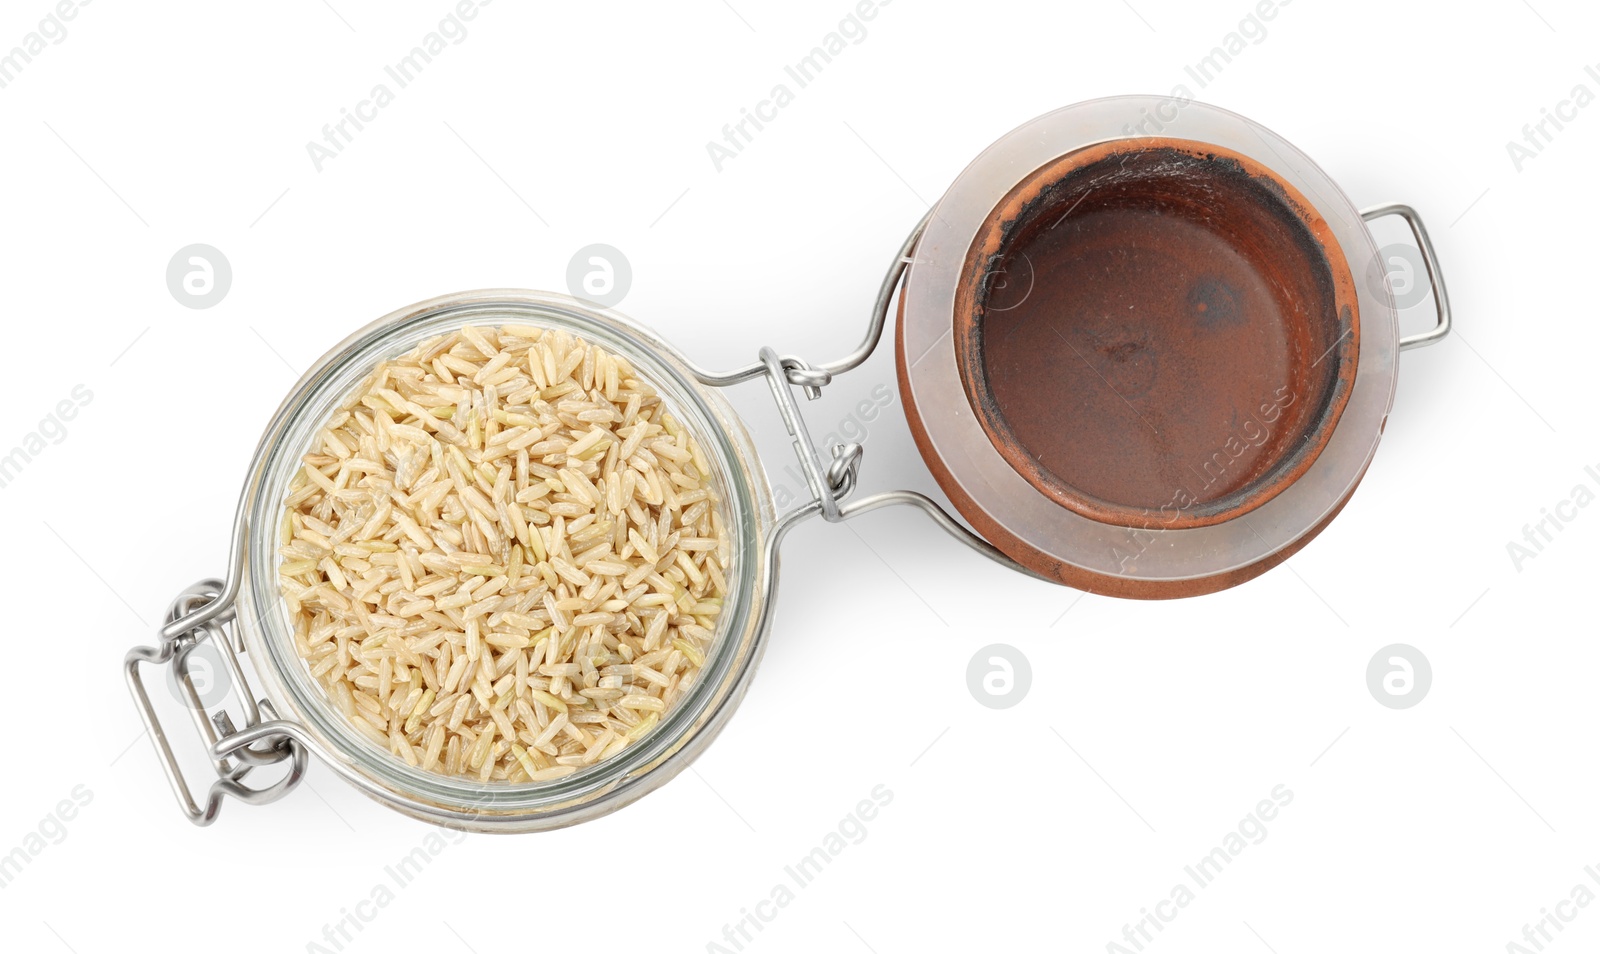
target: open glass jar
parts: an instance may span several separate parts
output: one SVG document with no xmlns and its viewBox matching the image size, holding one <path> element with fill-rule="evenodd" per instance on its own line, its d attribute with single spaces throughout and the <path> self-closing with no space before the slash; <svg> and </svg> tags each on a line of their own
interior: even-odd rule
<svg viewBox="0 0 1600 954">
<path fill-rule="evenodd" d="M 709 745 L 751 684 L 771 622 L 780 542 L 790 527 L 815 515 L 833 522 L 893 504 L 919 507 L 964 545 L 1010 568 L 1043 579 L 1126 596 L 1180 596 L 1233 586 L 1286 557 L 1316 534 L 1348 499 L 1371 457 L 1392 399 L 1397 350 L 1438 339 L 1448 328 L 1448 310 L 1426 234 L 1410 209 L 1390 206 L 1367 214 L 1402 214 L 1412 226 L 1435 286 L 1441 324 L 1429 334 L 1401 341 L 1387 288 L 1353 282 L 1378 261 L 1362 217 L 1306 157 L 1248 120 L 1200 104 L 1132 97 L 1073 106 L 1026 124 L 979 157 L 903 244 L 880 289 L 863 342 L 845 358 L 819 366 L 763 348 L 756 362 L 724 374 L 703 370 L 645 329 L 611 312 L 564 295 L 516 290 L 488 290 L 441 297 L 399 310 L 346 338 L 305 375 L 278 410 L 256 451 L 237 511 L 228 576 L 191 586 L 172 603 L 155 647 L 136 647 L 126 658 L 127 680 L 179 802 L 192 822 L 209 825 L 227 795 L 254 804 L 282 797 L 302 778 L 311 754 L 380 803 L 428 822 L 476 831 L 534 831 L 574 824 L 618 809 L 668 781 Z M 464 326 L 524 325 L 561 330 L 629 360 L 703 449 L 731 542 L 724 607 L 700 676 L 651 729 L 623 750 L 561 779 L 479 783 L 410 765 L 358 731 L 326 697 L 297 651 L 278 583 L 278 529 L 291 480 L 324 423 L 378 364 Z M 1179 300 L 1206 304 L 1199 327 L 1270 338 L 1274 355 L 1250 386 L 1269 389 L 1280 375 L 1320 382 L 1319 411 L 1302 417 L 1321 442 L 1311 458 L 1280 455 L 1257 468 L 1263 489 L 1240 485 L 1170 521 L 1138 486 L 1114 507 L 1051 474 L 1032 472 L 995 395 L 1009 388 L 984 350 L 1006 352 L 998 330 L 1018 306 L 995 287 L 996 263 L 1024 247 L 1025 220 L 1056 207 L 1015 200 L 1053 193 L 1071 200 L 1060 225 L 1095 192 L 1089 211 L 1169 216 L 1186 202 L 1210 203 L 1243 202 L 1248 227 L 1219 237 L 1263 249 L 1257 232 L 1290 215 L 1321 238 L 1331 280 L 1290 299 L 1251 299 L 1252 270 L 1282 266 L 1229 259 L 1235 271 L 1166 269 Z M 897 346 L 902 393 L 918 444 L 936 477 L 981 538 L 924 495 L 900 490 L 852 500 L 863 448 L 851 443 L 820 453 L 809 436 L 796 391 L 812 396 L 875 351 L 900 289 Z M 780 515 L 751 441 L 719 388 L 757 378 L 767 383 L 793 441 L 811 499 Z M 191 793 L 142 680 L 144 664 L 169 665 L 218 776 L 203 799 Z M 1074 300 L 1071 238 L 1065 263 L 1029 279 L 1058 286 L 1026 312 L 1088 364 L 1070 341 L 1087 322 Z M 1130 305 L 1145 326 L 1118 332 L 1148 342 L 1191 341 L 1192 350 L 1215 349 L 1169 301 Z M 192 671 L 197 651 L 220 657 L 244 707 L 239 722 L 196 689 Z M 1127 173 L 1093 178 L 1107 156 L 1123 166 L 1186 170 L 1176 179 L 1128 185 Z M 1097 438 L 1133 461 L 1121 484 L 1136 483 L 1147 439 L 1120 441 L 1116 427 Z M 1181 404 L 1239 367 L 1179 380 L 1164 400 Z M 1210 176 L 1218 156 L 1244 175 L 1239 195 L 1223 198 Z M 278 781 L 258 787 L 246 779 L 256 768 L 284 762 Z M 1138 417 L 1163 411 L 1152 402 L 1142 410 L 1106 380 L 1107 390 Z M 1150 361 L 1191 369 L 1196 364 L 1158 349 Z M 239 660 L 248 655 L 263 697 L 257 698 Z M 1105 497 L 1105 472 L 1078 470 L 1078 483 L 1098 481 Z M 1073 403 L 1093 403 L 1080 370 Z M 1127 342 L 1112 342 L 1110 360 L 1127 357 Z M 1307 376 L 1331 353 L 1333 372 Z M 1097 426 L 1068 414 L 1061 427 Z M 1070 453 L 1054 458 L 1063 471 L 1076 466 Z M 1128 246 L 1147 245 L 1137 222 Z M 1122 411 L 1103 402 L 1098 418 Z"/>
</svg>

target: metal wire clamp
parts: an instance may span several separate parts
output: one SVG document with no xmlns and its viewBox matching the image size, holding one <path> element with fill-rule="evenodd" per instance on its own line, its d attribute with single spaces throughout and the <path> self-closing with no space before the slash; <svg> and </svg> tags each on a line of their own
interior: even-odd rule
<svg viewBox="0 0 1600 954">
<path fill-rule="evenodd" d="M 760 348 L 758 361 L 729 373 L 712 373 L 689 363 L 689 368 L 704 385 L 721 387 L 764 376 L 790 436 L 813 499 L 781 517 L 774 535 L 774 546 L 796 523 L 817 514 L 829 522 L 838 522 L 886 507 L 900 505 L 917 507 L 963 545 L 998 564 L 1037 579 L 1048 579 L 1021 565 L 969 529 L 936 502 L 921 493 L 905 490 L 882 492 L 846 504 L 856 486 L 864 448 L 855 442 L 833 446 L 827 464 L 810 436 L 793 389 L 800 388 L 809 400 L 815 400 L 835 376 L 858 367 L 872 355 L 880 342 L 896 292 L 930 217 L 930 210 L 902 244 L 880 286 L 865 336 L 856 349 L 844 358 L 816 367 L 795 356 L 779 356 L 769 347 Z"/>
<path fill-rule="evenodd" d="M 304 777 L 308 762 L 308 750 L 288 734 L 248 735 L 255 744 L 238 745 L 240 733 L 278 724 L 270 702 L 255 700 L 238 658 L 243 647 L 234 644 L 225 628 L 234 618 L 239 579 L 242 535 L 236 533 L 234 567 L 227 582 L 208 578 L 184 590 L 170 605 L 156 647 L 137 646 L 125 656 L 125 675 L 130 690 L 180 807 L 196 826 L 210 825 L 218 816 L 224 796 L 231 796 L 252 805 L 275 801 L 291 791 Z M 163 726 L 151 702 L 141 674 L 141 665 L 171 666 L 168 676 L 181 691 L 216 775 L 202 806 L 190 791 Z M 243 707 L 243 727 L 238 727 L 219 699 L 207 700 L 195 683 L 192 667 L 197 649 L 213 647 Z M 255 768 L 289 760 L 290 766 L 279 780 L 261 788 L 245 784 L 245 777 Z"/>
</svg>

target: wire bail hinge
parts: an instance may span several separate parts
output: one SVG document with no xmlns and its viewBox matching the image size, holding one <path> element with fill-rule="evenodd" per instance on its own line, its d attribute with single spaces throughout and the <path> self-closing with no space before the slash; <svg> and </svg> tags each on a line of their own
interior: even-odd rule
<svg viewBox="0 0 1600 954">
<path fill-rule="evenodd" d="M 235 620 L 234 600 L 238 586 L 210 578 L 187 588 L 170 604 L 156 647 L 137 646 L 126 655 L 124 676 L 181 808 L 194 824 L 205 827 L 217 818 L 225 794 L 254 805 L 274 801 L 291 791 L 305 775 L 309 750 L 279 721 L 269 701 L 255 700 L 238 658 L 241 649 L 232 642 L 225 626 Z M 142 679 L 141 663 L 172 667 L 168 674 L 169 684 L 190 712 L 217 777 L 201 806 L 189 789 Z M 278 781 L 260 788 L 245 784 L 244 779 L 254 768 L 290 759 L 290 769 Z M 226 708 L 208 713 L 224 701 L 231 688 L 243 705 L 243 727 L 238 727 Z M 203 688 L 195 681 L 197 671 L 204 675 Z"/>
<path fill-rule="evenodd" d="M 815 503 L 826 520 L 836 522 L 843 519 L 841 504 L 855 488 L 863 451 L 859 443 L 834 445 L 830 462 L 824 467 L 817 447 L 812 440 L 791 387 L 800 387 L 811 401 L 820 397 L 822 387 L 831 382 L 832 372 L 809 365 L 801 359 L 790 356 L 779 357 L 770 347 L 763 347 L 759 353 L 760 361 L 767 373 L 767 380 L 787 429 L 793 440 L 793 446 Z"/>
</svg>

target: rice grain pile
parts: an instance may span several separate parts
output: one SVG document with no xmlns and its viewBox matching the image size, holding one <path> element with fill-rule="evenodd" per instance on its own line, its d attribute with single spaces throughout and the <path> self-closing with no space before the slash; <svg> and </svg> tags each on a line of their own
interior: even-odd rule
<svg viewBox="0 0 1600 954">
<path fill-rule="evenodd" d="M 403 359 L 380 365 L 321 430 L 290 487 L 281 528 L 279 576 L 299 652 L 333 704 L 363 733 L 412 765 L 448 775 L 515 782 L 556 779 L 616 754 L 651 729 L 694 683 L 707 657 L 725 594 L 730 542 L 702 450 L 625 360 L 559 330 L 510 325 L 462 330 L 425 342 Z"/>
</svg>

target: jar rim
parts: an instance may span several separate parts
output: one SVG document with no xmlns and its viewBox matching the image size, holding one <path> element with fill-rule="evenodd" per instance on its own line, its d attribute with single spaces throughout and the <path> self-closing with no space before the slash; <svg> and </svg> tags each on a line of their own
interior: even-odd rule
<svg viewBox="0 0 1600 954">
<path fill-rule="evenodd" d="M 770 624 L 772 557 L 767 546 L 776 517 L 772 493 L 750 437 L 724 397 L 700 381 L 678 351 L 629 318 L 568 296 L 527 290 L 495 289 L 445 295 L 402 308 L 360 329 L 329 351 L 296 385 L 272 418 L 257 451 L 240 505 L 246 528 L 238 626 L 265 693 L 283 718 L 299 723 L 314 743 L 312 752 L 367 794 L 406 813 L 438 824 L 483 831 L 536 830 L 572 824 L 614 811 L 665 782 L 707 746 L 738 703 L 759 659 Z M 700 440 L 724 505 L 732 543 L 729 588 L 713 645 L 694 687 L 666 713 L 659 724 L 617 754 L 567 777 L 543 782 L 480 782 L 415 768 L 358 732 L 328 699 L 295 648 L 288 613 L 277 586 L 277 542 L 286 488 L 313 438 L 331 413 L 380 361 L 400 356 L 424 340 L 471 323 L 485 327 L 509 322 L 563 329 L 627 358 L 660 393 L 675 417 Z"/>
</svg>

